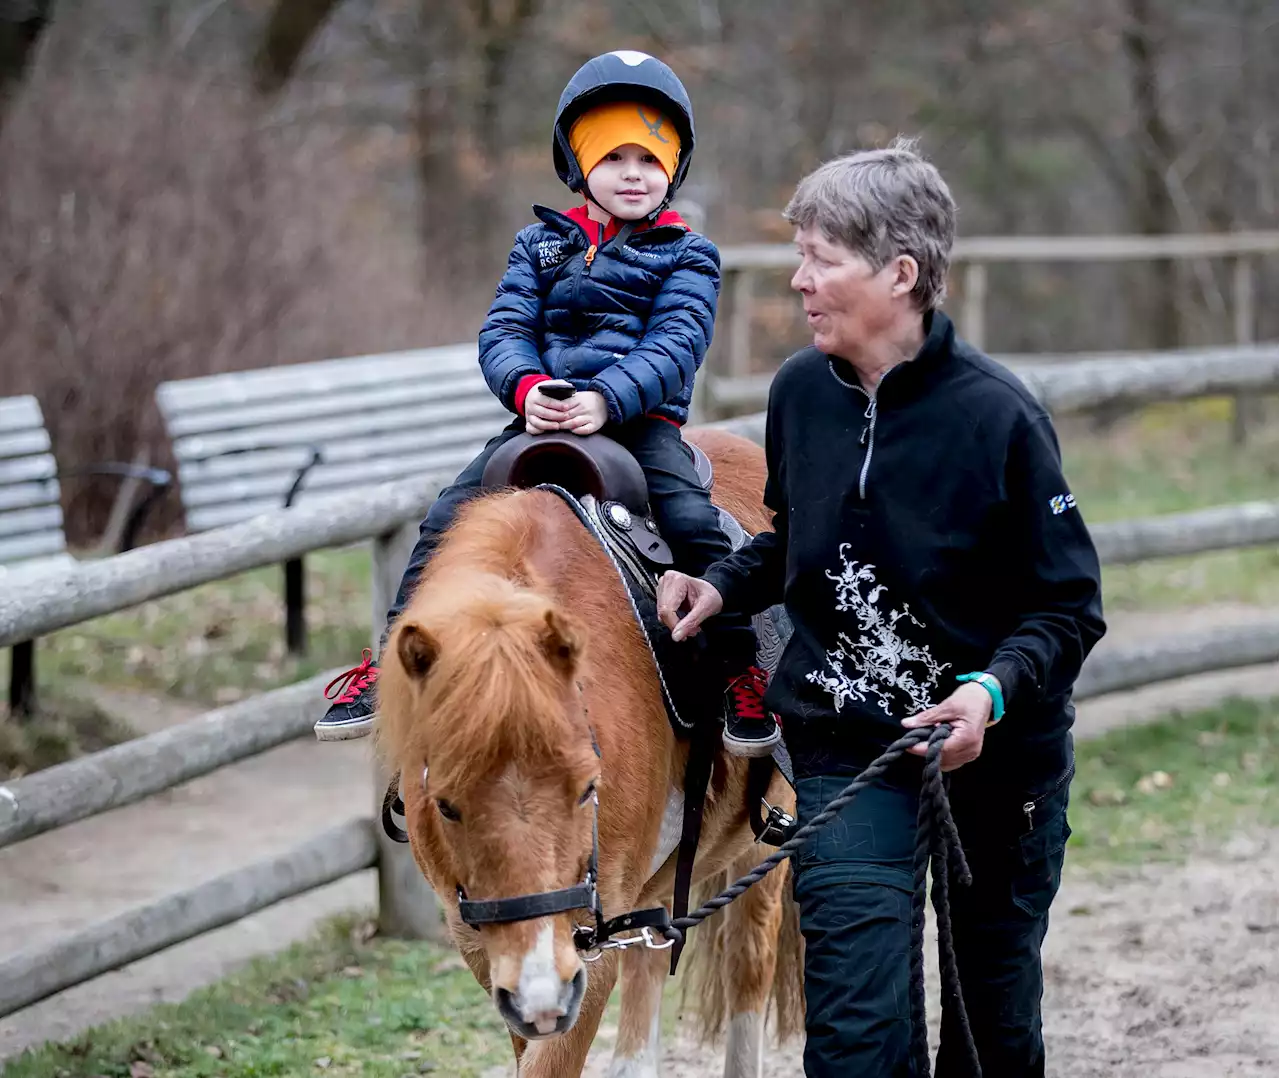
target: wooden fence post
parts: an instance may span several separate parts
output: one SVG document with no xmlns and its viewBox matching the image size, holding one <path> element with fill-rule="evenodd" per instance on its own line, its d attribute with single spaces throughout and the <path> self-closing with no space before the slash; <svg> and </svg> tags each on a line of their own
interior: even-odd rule
<svg viewBox="0 0 1280 1078">
<path fill-rule="evenodd" d="M 379 912 L 378 916 L 380 933 L 395 938 L 418 939 L 443 939 L 445 930 L 438 901 L 414 860 L 408 845 L 393 842 L 381 828 L 381 807 L 390 776 L 375 756 L 374 765 L 374 815 L 378 846 Z M 385 624 L 386 613 L 393 600 L 405 565 L 418 533 L 417 525 L 412 523 L 372 540 L 372 645 L 376 653 Z M 421 781 L 421 775 L 403 776 L 406 782 Z"/>
<path fill-rule="evenodd" d="M 1248 344 L 1254 341 L 1255 310 L 1252 265 L 1248 255 L 1240 254 L 1233 261 L 1232 307 L 1234 339 L 1237 344 Z M 1241 444 L 1246 440 L 1249 428 L 1258 425 L 1263 417 L 1263 402 L 1257 399 L 1256 395 L 1238 394 L 1233 397 L 1232 438 L 1234 443 Z"/>
<path fill-rule="evenodd" d="M 965 271 L 961 331 L 964 339 L 981 351 L 986 348 L 985 315 L 988 280 L 986 263 L 974 260 L 967 263 Z"/>
</svg>

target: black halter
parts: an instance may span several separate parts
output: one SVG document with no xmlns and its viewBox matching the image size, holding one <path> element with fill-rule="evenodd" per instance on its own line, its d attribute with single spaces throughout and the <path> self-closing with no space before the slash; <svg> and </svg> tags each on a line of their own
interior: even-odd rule
<svg viewBox="0 0 1280 1078">
<path fill-rule="evenodd" d="M 587 910 L 594 915 L 595 926 L 575 926 L 574 944 L 585 950 L 592 944 L 583 944 L 578 940 L 594 940 L 604 925 L 598 889 L 598 826 L 599 796 L 593 791 L 592 849 L 582 883 L 570 887 L 501 899 L 469 900 L 462 885 L 457 885 L 459 919 L 472 928 L 488 925 L 513 923 L 581 909 Z"/>
<path fill-rule="evenodd" d="M 470 900 L 461 884 L 456 887 L 460 920 L 473 929 L 486 925 L 514 923 L 582 909 L 593 914 L 594 925 L 576 925 L 574 929 L 574 945 L 581 951 L 595 951 L 615 933 L 630 929 L 655 928 L 662 929 L 670 927 L 670 916 L 664 908 L 634 912 L 606 921 L 603 917 L 598 887 L 599 843 L 598 831 L 599 797 L 593 790 L 592 848 L 582 882 L 567 888 L 499 899 Z M 384 831 L 394 842 L 408 843 L 408 833 L 396 823 L 395 816 L 404 814 L 404 804 L 398 789 L 400 776 L 398 772 L 392 777 L 383 800 L 381 820 Z M 588 723 L 593 751 L 599 759 L 601 754 L 593 729 Z"/>
</svg>

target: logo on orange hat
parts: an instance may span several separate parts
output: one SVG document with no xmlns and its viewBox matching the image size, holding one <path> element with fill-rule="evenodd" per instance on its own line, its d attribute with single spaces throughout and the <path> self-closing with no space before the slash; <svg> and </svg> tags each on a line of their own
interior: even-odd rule
<svg viewBox="0 0 1280 1078">
<path fill-rule="evenodd" d="M 637 112 L 641 120 L 651 135 L 666 145 L 670 141 L 660 133 L 666 118 L 658 112 L 656 121 L 650 121 L 646 116 L 642 106 L 637 105 Z"/>
</svg>

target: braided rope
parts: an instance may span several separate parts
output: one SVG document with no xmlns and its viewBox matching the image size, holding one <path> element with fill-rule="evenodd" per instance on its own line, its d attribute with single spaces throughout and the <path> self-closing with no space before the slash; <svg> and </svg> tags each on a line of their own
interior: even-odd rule
<svg viewBox="0 0 1280 1078">
<path fill-rule="evenodd" d="M 912 1025 L 911 1051 L 914 1062 L 913 1075 L 929 1078 L 930 1061 L 926 1009 L 926 983 L 924 959 L 924 938 L 926 903 L 926 882 L 933 841 L 931 823 L 934 817 L 925 790 L 935 771 L 940 775 L 940 750 L 926 757 L 917 814 L 916 843 L 913 860 L 913 886 L 911 908 L 909 965 L 909 997 Z M 932 770 L 930 765 L 936 763 L 937 767 Z"/>
<path fill-rule="evenodd" d="M 948 898 L 948 879 L 952 874 L 965 887 L 972 881 L 951 811 L 941 767 L 942 744 L 951 732 L 948 724 L 912 730 L 894 742 L 821 811 L 757 867 L 690 913 L 674 920 L 663 936 L 676 943 L 683 942 L 685 933 L 733 901 L 807 843 L 808 839 L 833 819 L 866 788 L 874 784 L 917 743 L 929 742 L 922 777 L 915 853 L 909 982 L 913 1026 L 912 1053 L 918 1078 L 927 1078 L 931 1073 L 925 1010 L 924 931 L 927 876 L 932 865 L 933 885 L 931 897 L 938 921 L 938 938 L 943 1007 L 954 1009 L 974 1078 L 981 1078 L 981 1070 L 961 991 Z"/>
</svg>

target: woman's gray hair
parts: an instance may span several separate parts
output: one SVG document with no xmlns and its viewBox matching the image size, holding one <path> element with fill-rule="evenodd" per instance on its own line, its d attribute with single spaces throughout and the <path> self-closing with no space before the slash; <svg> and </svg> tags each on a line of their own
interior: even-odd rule
<svg viewBox="0 0 1280 1078">
<path fill-rule="evenodd" d="M 936 168 L 915 152 L 916 141 L 898 137 L 885 149 L 862 151 L 831 160 L 801 180 L 782 214 L 795 227 L 804 228 L 815 225 L 829 241 L 841 244 L 866 259 L 877 272 L 898 255 L 911 255 L 919 265 L 919 277 L 912 295 L 922 312 L 940 306 L 946 292 L 946 282 L 955 231 L 955 204 L 948 187 Z"/>
</svg>

